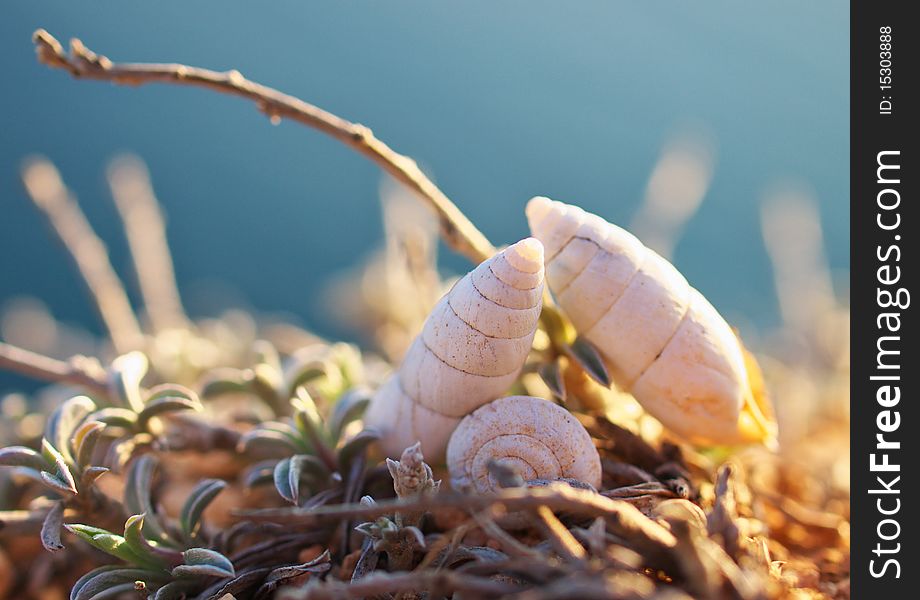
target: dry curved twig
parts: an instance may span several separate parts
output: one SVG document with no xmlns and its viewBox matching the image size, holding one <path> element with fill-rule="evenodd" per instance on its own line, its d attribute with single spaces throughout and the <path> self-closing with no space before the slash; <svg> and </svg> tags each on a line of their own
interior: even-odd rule
<svg viewBox="0 0 920 600">
<path fill-rule="evenodd" d="M 259 109 L 273 120 L 287 118 L 316 129 L 334 138 L 370 159 L 386 172 L 420 196 L 437 213 L 442 237 L 448 246 L 477 264 L 494 254 L 495 249 L 489 241 L 430 179 L 423 173 L 414 160 L 395 151 L 376 137 L 368 127 L 344 119 L 297 98 L 249 80 L 236 70 L 221 72 L 178 64 L 132 63 L 116 63 L 86 48 L 79 39 L 71 40 L 69 53 L 65 52 L 60 42 L 45 30 L 39 28 L 33 36 L 39 60 L 46 65 L 67 70 L 76 78 L 103 80 L 124 85 L 140 85 L 157 82 L 206 88 L 254 101 Z"/>
<path fill-rule="evenodd" d="M 44 381 L 82 386 L 91 392 L 105 395 L 109 392 L 107 379 L 104 371 L 100 365 L 92 359 L 84 357 L 74 357 L 69 361 L 65 362 L 6 343 L 0 341 L 0 370 L 7 370 Z"/>
</svg>

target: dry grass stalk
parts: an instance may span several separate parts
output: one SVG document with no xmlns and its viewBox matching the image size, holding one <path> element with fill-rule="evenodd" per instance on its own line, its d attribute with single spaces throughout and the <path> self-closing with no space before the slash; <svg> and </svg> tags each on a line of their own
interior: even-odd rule
<svg viewBox="0 0 920 600">
<path fill-rule="evenodd" d="M 133 156 L 125 155 L 112 160 L 107 171 L 107 178 L 117 208 L 123 223 L 132 257 L 135 271 L 146 311 L 154 332 L 177 328 L 187 328 L 189 324 L 184 312 L 175 278 L 173 263 L 166 239 L 164 219 L 152 187 L 147 169 L 141 160 Z"/>
<path fill-rule="evenodd" d="M 121 354 L 141 347 L 143 343 L 143 334 L 124 287 L 111 265 L 105 245 L 95 233 L 73 196 L 64 185 L 56 168 L 49 161 L 35 156 L 25 163 L 22 170 L 22 178 L 25 188 L 33 202 L 40 209 L 59 238 L 71 255 L 91 294 L 117 353 Z"/>
</svg>

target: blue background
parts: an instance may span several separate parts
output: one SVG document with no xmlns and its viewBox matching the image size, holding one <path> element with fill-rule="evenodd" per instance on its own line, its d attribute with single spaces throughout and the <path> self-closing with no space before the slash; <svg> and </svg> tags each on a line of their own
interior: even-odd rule
<svg viewBox="0 0 920 600">
<path fill-rule="evenodd" d="M 42 26 L 63 41 L 74 36 L 115 60 L 184 62 L 221 70 L 230 68 L 370 127 L 394 148 L 418 159 L 462 210 L 497 244 L 525 236 L 524 202 L 536 193 L 571 202 L 625 225 L 633 217 L 663 142 L 686 122 L 704 123 L 717 140 L 718 158 L 710 192 L 676 248 L 675 264 L 733 321 L 767 327 L 779 320 L 772 275 L 760 235 L 759 203 L 774 181 L 790 178 L 808 183 L 818 201 L 832 268 L 845 275 L 848 268 L 848 4 L 843 2 L 583 2 L 277 1 L 269 3 L 222 1 L 124 3 L 107 0 L 90 2 L 4 2 L 0 22 L 0 303 L 22 294 L 41 297 L 58 317 L 100 331 L 77 276 L 21 190 L 17 172 L 23 156 L 38 152 L 53 159 L 109 247 L 115 267 L 130 281 L 130 261 L 104 178 L 104 166 L 115 153 L 129 149 L 146 159 L 166 213 L 179 284 L 187 290 L 201 280 L 224 281 L 258 311 L 289 313 L 324 334 L 341 334 L 317 299 L 328 277 L 355 263 L 382 240 L 378 201 L 379 171 L 366 160 L 320 134 L 289 122 L 274 128 L 246 102 L 207 91 L 158 86 L 137 89 L 79 81 L 36 64 L 29 35 Z M 458 273 L 468 267 L 462 259 L 444 254 L 443 266 Z M 0 391 L 20 381 L 0 374 Z M 190 303 L 199 316 L 216 308 Z"/>
</svg>

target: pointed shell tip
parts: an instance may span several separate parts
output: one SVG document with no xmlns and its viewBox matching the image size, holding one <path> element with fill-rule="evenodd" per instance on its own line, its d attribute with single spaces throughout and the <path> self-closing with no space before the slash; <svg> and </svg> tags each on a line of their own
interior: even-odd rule
<svg viewBox="0 0 920 600">
<path fill-rule="evenodd" d="M 552 202 L 549 198 L 538 196 L 531 199 L 527 205 L 525 211 L 528 221 L 532 227 L 537 223 L 548 213 L 551 208 Z"/>
<path fill-rule="evenodd" d="M 514 268 L 527 273 L 535 273 L 543 267 L 544 253 L 543 244 L 536 238 L 530 237 L 522 240 L 512 245 L 505 251 L 505 255 L 508 261 Z"/>
</svg>

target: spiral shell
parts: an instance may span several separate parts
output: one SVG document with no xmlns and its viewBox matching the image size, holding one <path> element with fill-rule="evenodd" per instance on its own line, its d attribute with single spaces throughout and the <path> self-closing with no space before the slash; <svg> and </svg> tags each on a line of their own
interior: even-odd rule
<svg viewBox="0 0 920 600">
<path fill-rule="evenodd" d="M 532 234 L 545 245 L 546 274 L 550 289 L 578 332 L 599 349 L 618 387 L 631 392 L 647 411 L 680 436 L 697 443 L 734 443 L 767 440 L 773 431 L 753 397 L 741 345 L 733 331 L 712 305 L 667 261 L 628 232 L 577 207 L 539 197 L 529 201 L 526 212 Z"/>
<path fill-rule="evenodd" d="M 404 448 L 420 441 L 425 456 L 433 460 L 442 459 L 450 435 L 462 417 L 484 404 L 501 396 L 516 379 L 530 350 L 542 305 L 543 281 L 543 246 L 537 239 L 528 238 L 509 247 L 482 263 L 456 283 L 449 293 L 439 301 L 424 324 L 422 333 L 413 341 L 399 369 L 376 393 L 365 417 L 365 424 L 382 432 L 381 446 L 388 456 L 398 457 Z"/>
<path fill-rule="evenodd" d="M 509 396 L 486 404 L 464 418 L 451 436 L 447 451 L 447 463 L 453 488 L 481 493 L 491 491 L 497 487 L 488 469 L 489 462 L 493 460 L 515 469 L 525 480 L 572 478 L 599 488 L 601 480 L 601 468 L 599 455 L 588 433 L 568 410 L 546 400 L 528 396 Z"/>
</svg>

